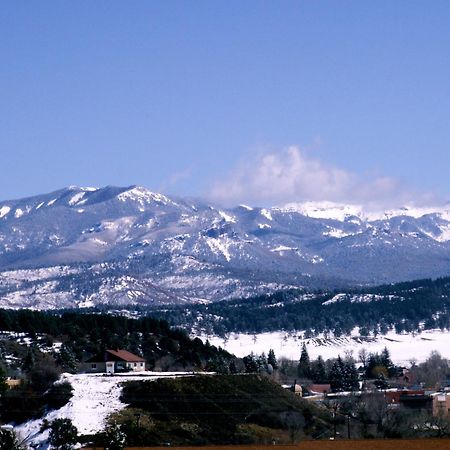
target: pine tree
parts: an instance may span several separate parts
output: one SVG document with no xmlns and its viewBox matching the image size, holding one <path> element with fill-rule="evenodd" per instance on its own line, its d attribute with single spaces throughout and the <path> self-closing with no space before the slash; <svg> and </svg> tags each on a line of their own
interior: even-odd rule
<svg viewBox="0 0 450 450">
<path fill-rule="evenodd" d="M 8 386 L 6 382 L 7 378 L 6 379 L 6 374 L 2 367 L 0 365 L 0 401 L 2 396 L 8 389 Z"/>
<path fill-rule="evenodd" d="M 34 367 L 35 363 L 35 355 L 33 349 L 30 347 L 28 350 L 22 366 L 23 370 L 27 371 L 31 371 Z"/>
<path fill-rule="evenodd" d="M 316 383 L 326 383 L 327 381 L 326 371 L 325 364 L 323 358 L 319 355 L 316 361 L 311 362 L 311 376 L 312 380 Z"/>
<path fill-rule="evenodd" d="M 356 368 L 353 362 L 348 361 L 344 363 L 344 370 L 342 384 L 342 388 L 346 391 L 353 391 L 359 389 L 359 376 Z"/>
<path fill-rule="evenodd" d="M 277 370 L 279 367 L 275 354 L 273 349 L 270 349 L 268 354 L 268 358 L 267 360 L 268 364 L 270 364 L 274 370 Z"/>
<path fill-rule="evenodd" d="M 245 366 L 245 369 L 246 373 L 254 373 L 258 372 L 259 366 L 255 356 L 252 351 L 251 353 L 243 358 L 243 362 Z"/>
<path fill-rule="evenodd" d="M 0 428 L 0 450 L 26 450 L 25 445 L 21 444 L 17 438 L 17 437 L 13 430 L 3 429 Z"/>
<path fill-rule="evenodd" d="M 380 362 L 386 369 L 389 376 L 390 376 L 394 375 L 395 371 L 395 366 L 392 361 L 390 357 L 390 353 L 386 346 L 382 351 L 380 357 Z"/>
<path fill-rule="evenodd" d="M 75 355 L 69 346 L 64 343 L 61 347 L 60 351 L 57 356 L 56 360 L 59 365 L 64 369 L 62 370 L 72 373 L 76 372 L 77 363 Z"/>
<path fill-rule="evenodd" d="M 342 391 L 344 386 L 344 364 L 339 354 L 337 360 L 333 364 L 331 368 L 329 377 L 330 379 L 330 384 L 333 391 Z"/>
<path fill-rule="evenodd" d="M 311 371 L 309 355 L 308 354 L 305 343 L 303 343 L 302 348 L 301 354 L 298 366 L 297 367 L 297 373 L 300 378 L 310 378 L 311 376 Z"/>
<path fill-rule="evenodd" d="M 59 418 L 52 421 L 50 425 L 49 442 L 52 446 L 54 448 L 58 450 L 72 450 L 77 442 L 78 438 L 78 432 L 77 428 L 73 425 L 70 419 L 63 418 Z"/>
<path fill-rule="evenodd" d="M 264 352 L 258 357 L 257 361 L 258 367 L 258 372 L 263 373 L 267 372 L 268 366 L 268 364 L 266 356 Z"/>
<path fill-rule="evenodd" d="M 105 434 L 105 440 L 106 444 L 105 446 L 105 450 L 123 450 L 125 446 L 126 438 L 126 433 L 122 430 L 120 426 L 114 423 L 107 428 Z"/>
</svg>

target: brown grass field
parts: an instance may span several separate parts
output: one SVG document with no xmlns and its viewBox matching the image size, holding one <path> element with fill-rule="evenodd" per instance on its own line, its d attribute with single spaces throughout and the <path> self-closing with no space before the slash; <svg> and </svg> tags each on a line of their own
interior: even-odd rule
<svg viewBox="0 0 450 450">
<path fill-rule="evenodd" d="M 385 439 L 374 440 L 370 439 L 364 440 L 326 440 L 306 441 L 293 445 L 247 445 L 225 446 L 180 446 L 158 447 L 128 447 L 124 450 L 166 450 L 169 448 L 173 450 L 273 450 L 277 449 L 284 450 L 384 450 L 450 450 L 450 439 L 405 439 L 399 440 Z M 102 450 L 102 447 L 90 447 L 83 450 Z"/>
</svg>

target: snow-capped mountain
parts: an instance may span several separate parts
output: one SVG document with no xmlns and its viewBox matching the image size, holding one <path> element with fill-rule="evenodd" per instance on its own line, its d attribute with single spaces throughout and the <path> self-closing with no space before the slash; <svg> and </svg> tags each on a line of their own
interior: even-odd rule
<svg viewBox="0 0 450 450">
<path fill-rule="evenodd" d="M 371 284 L 450 275 L 450 206 L 425 209 L 406 208 L 396 211 L 370 212 L 359 206 L 309 202 L 270 208 L 261 208 L 242 205 L 232 209 L 224 209 L 198 200 L 173 198 L 135 186 L 123 188 L 109 186 L 101 189 L 70 187 L 48 194 L 0 203 L 0 306 L 47 308 L 85 306 L 107 303 L 113 304 L 215 300 L 250 295 L 293 286 L 326 287 L 348 284 Z"/>
</svg>

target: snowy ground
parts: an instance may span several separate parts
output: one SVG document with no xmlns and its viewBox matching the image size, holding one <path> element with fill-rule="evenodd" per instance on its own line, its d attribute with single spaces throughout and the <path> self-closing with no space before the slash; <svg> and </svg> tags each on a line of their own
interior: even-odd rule
<svg viewBox="0 0 450 450">
<path fill-rule="evenodd" d="M 355 329 L 351 337 L 330 338 L 326 339 L 322 336 L 320 338 L 302 339 L 302 332 L 296 333 L 276 332 L 256 334 L 239 334 L 231 333 L 226 339 L 213 336 L 199 336 L 204 340 L 208 339 L 211 344 L 219 346 L 240 357 L 247 355 L 251 352 L 258 354 L 263 352 L 267 355 L 269 349 L 273 349 L 277 357 L 285 357 L 295 360 L 299 359 L 302 345 L 304 341 L 311 359 L 321 355 L 324 359 L 336 357 L 340 354 L 342 357 L 347 352 L 353 352 L 354 357 L 357 357 L 359 351 L 364 348 L 369 352 L 379 352 L 386 346 L 390 351 L 392 360 L 397 364 L 408 365 L 413 358 L 419 362 L 425 360 L 433 350 L 437 350 L 443 357 L 450 358 L 450 333 L 437 330 L 428 330 L 416 335 L 408 334 L 398 334 L 391 332 L 384 336 L 364 338 L 357 335 L 359 330 Z"/>
<path fill-rule="evenodd" d="M 60 381 L 69 381 L 73 388 L 73 396 L 69 402 L 60 409 L 51 411 L 43 418 L 27 422 L 15 428 L 22 438 L 26 438 L 28 443 L 41 443 L 40 449 L 47 449 L 48 430 L 40 434 L 40 427 L 44 418 L 51 421 L 57 418 L 70 418 L 80 434 L 85 435 L 95 433 L 104 429 L 105 421 L 109 415 L 127 406 L 120 401 L 121 383 L 131 380 L 156 379 L 164 377 L 189 376 L 193 373 L 167 372 L 142 372 L 138 374 L 124 374 L 112 376 L 106 376 L 102 374 L 63 374 Z"/>
</svg>

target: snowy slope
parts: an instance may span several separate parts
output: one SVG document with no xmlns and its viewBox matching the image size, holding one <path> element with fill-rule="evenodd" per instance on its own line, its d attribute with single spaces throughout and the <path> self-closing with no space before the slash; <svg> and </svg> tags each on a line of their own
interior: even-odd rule
<svg viewBox="0 0 450 450">
<path fill-rule="evenodd" d="M 439 330 L 426 330 L 419 334 L 398 334 L 390 332 L 383 336 L 373 337 L 363 337 L 358 335 L 358 329 L 355 329 L 351 336 L 337 337 L 322 337 L 303 339 L 302 333 L 275 332 L 256 334 L 231 333 L 226 339 L 215 336 L 198 336 L 205 340 L 208 339 L 211 344 L 219 346 L 241 358 L 253 352 L 260 355 L 263 351 L 267 356 L 269 349 L 273 349 L 277 357 L 284 357 L 294 360 L 299 360 L 302 345 L 305 343 L 310 357 L 314 359 L 321 355 L 324 359 L 335 358 L 339 355 L 344 356 L 346 352 L 351 352 L 356 359 L 359 351 L 364 348 L 370 352 L 381 352 L 385 346 L 389 349 L 393 361 L 400 365 L 408 365 L 413 359 L 419 362 L 424 361 L 432 351 L 436 350 L 443 356 L 450 359 L 450 349 L 449 345 L 450 333 Z"/>
<path fill-rule="evenodd" d="M 43 418 L 29 421 L 15 428 L 22 438 L 26 438 L 28 443 L 42 444 L 42 448 L 47 448 L 48 431 L 39 432 L 43 419 L 51 421 L 57 418 L 66 418 L 71 419 L 81 435 L 88 435 L 102 431 L 105 427 L 107 418 L 113 413 L 122 409 L 127 405 L 120 401 L 121 389 L 121 384 L 126 381 L 155 379 L 163 377 L 192 376 L 192 373 L 156 372 L 143 372 L 133 375 L 128 374 L 124 375 L 106 376 L 102 374 L 79 374 L 75 375 L 67 374 L 62 375 L 59 382 L 69 381 L 73 388 L 73 396 L 67 404 L 58 410 L 53 410 L 46 414 Z"/>
</svg>

